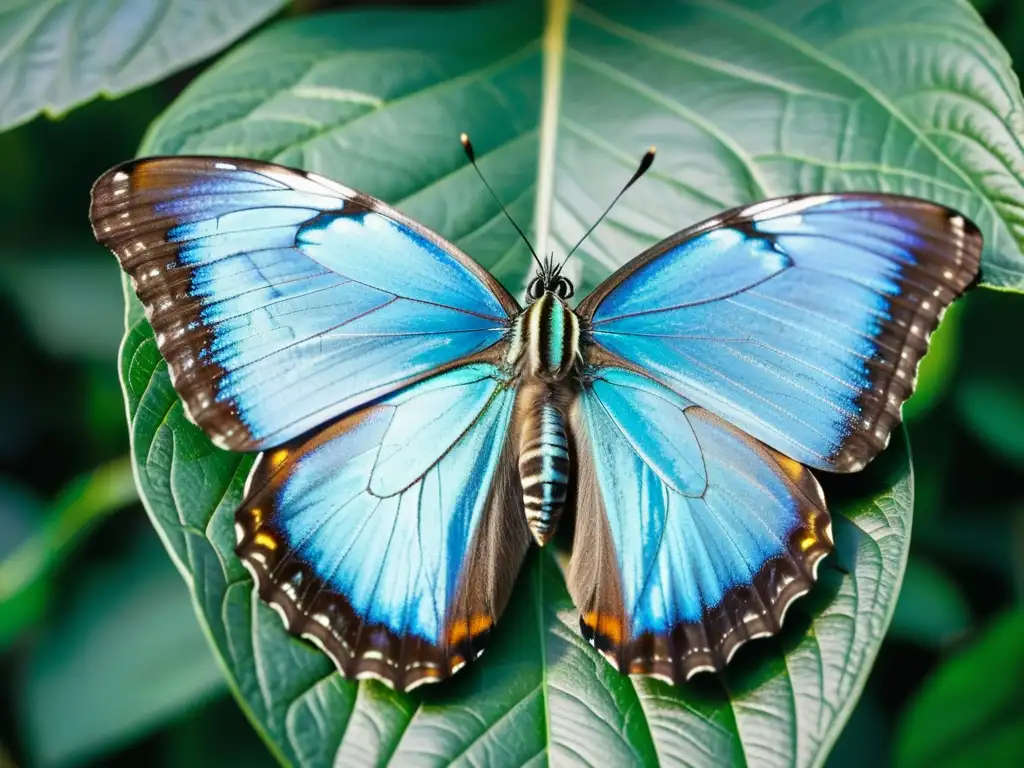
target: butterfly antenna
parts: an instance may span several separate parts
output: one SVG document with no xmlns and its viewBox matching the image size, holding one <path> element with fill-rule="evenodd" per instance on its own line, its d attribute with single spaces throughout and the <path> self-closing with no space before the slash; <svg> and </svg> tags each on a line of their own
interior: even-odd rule
<svg viewBox="0 0 1024 768">
<path fill-rule="evenodd" d="M 461 133 L 460 139 L 466 155 L 469 161 L 484 185 L 498 204 L 504 214 L 521 237 L 526 244 L 530 251 L 541 272 L 544 273 L 544 266 L 526 236 L 508 212 L 495 192 L 485 178 L 477 165 L 474 150 L 467 133 Z"/>
<path fill-rule="evenodd" d="M 597 227 L 608 214 L 622 196 L 651 166 L 655 156 L 656 149 L 653 145 L 645 154 L 641 160 L 638 168 L 601 215 L 568 253 L 556 270 L 555 274 L 559 273 L 572 255 Z"/>
</svg>

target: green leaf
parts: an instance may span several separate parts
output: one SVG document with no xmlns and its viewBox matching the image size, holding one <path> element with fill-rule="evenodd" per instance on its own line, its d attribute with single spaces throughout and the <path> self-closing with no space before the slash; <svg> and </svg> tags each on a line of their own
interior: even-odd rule
<svg viewBox="0 0 1024 768">
<path fill-rule="evenodd" d="M 971 648 L 952 658 L 929 679 L 909 706 L 900 728 L 894 763 L 897 768 L 953 768 L 983 765 L 995 768 L 1018 766 L 1024 751 L 1024 638 L 1024 613 L 1019 610 L 1001 617 Z"/>
<path fill-rule="evenodd" d="M 0 11 L 0 90 L 5 96 L 0 102 L 0 130 L 23 123 L 41 111 L 55 117 L 98 95 L 118 96 L 163 78 L 220 50 L 281 8 L 286 0 L 163 0 L 159 2 L 140 2 L 136 0 L 9 0 Z"/>
<path fill-rule="evenodd" d="M 544 251 L 568 248 L 611 198 L 650 143 L 659 146 L 659 160 L 582 249 L 573 273 L 582 293 L 647 244 L 722 208 L 774 194 L 825 189 L 874 189 L 922 195 L 956 206 L 977 220 L 988 238 L 987 280 L 1006 287 L 1024 284 L 1015 197 L 1021 160 L 1009 117 L 1024 113 L 1006 56 L 967 4 L 932 1 L 786 4 L 706 2 L 632 6 L 606 1 L 587 4 L 508 2 L 461 10 L 339 13 L 278 24 L 237 49 L 195 82 L 151 128 L 142 152 L 241 154 L 308 168 L 381 197 L 454 240 L 516 291 L 529 270 L 528 254 L 466 164 L 456 137 L 464 129 L 474 137 L 483 171 Z M 782 638 L 752 644 L 721 678 L 702 678 L 682 688 L 619 676 L 581 640 L 559 569 L 548 553 L 530 558 L 488 655 L 446 685 L 406 695 L 341 680 L 320 652 L 286 635 L 276 614 L 252 595 L 251 582 L 233 555 L 233 513 L 252 459 L 218 451 L 185 419 L 138 303 L 129 297 L 122 365 L 138 478 L 148 510 L 194 595 L 198 613 L 226 667 L 232 690 L 280 760 L 296 765 L 403 763 L 409 759 L 519 765 L 531 761 L 625 763 L 660 760 L 695 764 L 820 765 L 856 702 L 893 611 L 908 550 L 913 486 L 904 434 L 864 474 L 827 483 L 842 565 L 849 575 L 825 568 L 821 586 L 792 609 Z"/>
<path fill-rule="evenodd" d="M 24 590 L 14 595 L 4 595 L 4 580 L 5 560 L 22 546 L 38 525 L 41 505 L 31 492 L 15 483 L 0 477 L 0 653 L 7 648 L 22 632 L 42 615 L 46 597 L 45 589 Z M 4 765 L 0 753 L 0 768 Z"/>
<path fill-rule="evenodd" d="M 29 658 L 19 698 L 23 711 L 26 743 L 35 765 L 46 766 L 79 762 L 143 734 L 200 701 L 224 689 L 223 677 L 195 620 L 187 589 L 160 553 L 158 544 L 148 539 L 125 559 L 109 563 L 81 586 L 67 610 L 47 632 Z"/>
<path fill-rule="evenodd" d="M 0 292 L 17 307 L 41 348 L 56 356 L 101 360 L 109 363 L 121 332 L 121 319 L 119 309 L 119 283 L 107 258 L 91 249 L 89 253 L 65 254 L 36 249 L 24 258 L 0 261 Z"/>
<path fill-rule="evenodd" d="M 927 647 L 941 647 L 948 644 L 967 631 L 972 623 L 970 607 L 965 596 L 956 582 L 943 571 L 924 558 L 913 554 L 908 562 L 899 599 L 890 630 L 890 636 L 895 637 Z"/>
<path fill-rule="evenodd" d="M 50 505 L 37 529 L 8 552 L 0 550 L 0 648 L 10 641 L 16 633 L 39 618 L 47 600 L 51 573 L 62 561 L 75 542 L 92 526 L 101 519 L 134 501 L 138 498 L 128 457 L 122 457 L 76 479 L 66 487 Z"/>
<path fill-rule="evenodd" d="M 1024 398 L 1017 381 L 990 376 L 971 376 L 959 387 L 956 400 L 958 410 L 965 424 L 981 442 L 1010 462 L 1024 468 Z"/>
</svg>

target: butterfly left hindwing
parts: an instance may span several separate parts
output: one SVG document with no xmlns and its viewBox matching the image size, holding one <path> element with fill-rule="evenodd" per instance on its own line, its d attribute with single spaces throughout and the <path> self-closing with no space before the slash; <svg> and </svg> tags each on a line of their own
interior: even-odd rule
<svg viewBox="0 0 1024 768">
<path fill-rule="evenodd" d="M 290 631 L 317 642 L 349 678 L 374 677 L 403 690 L 448 677 L 482 652 L 488 634 L 503 611 L 529 541 L 509 454 L 513 449 L 508 437 L 515 392 L 504 387 L 497 367 L 475 363 L 441 374 L 341 418 L 331 425 L 262 455 L 251 475 L 245 501 L 237 514 L 240 557 L 253 573 L 262 597 L 280 610 Z"/>
</svg>

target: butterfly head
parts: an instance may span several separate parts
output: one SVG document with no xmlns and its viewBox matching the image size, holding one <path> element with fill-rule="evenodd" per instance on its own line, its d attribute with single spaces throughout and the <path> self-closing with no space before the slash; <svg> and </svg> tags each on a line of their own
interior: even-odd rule
<svg viewBox="0 0 1024 768">
<path fill-rule="evenodd" d="M 546 293 L 551 293 L 563 301 L 572 297 L 574 293 L 574 287 L 570 280 L 560 274 L 560 266 L 556 267 L 551 258 L 543 263 L 539 272 L 528 284 L 526 296 L 528 302 L 533 303 Z"/>
</svg>

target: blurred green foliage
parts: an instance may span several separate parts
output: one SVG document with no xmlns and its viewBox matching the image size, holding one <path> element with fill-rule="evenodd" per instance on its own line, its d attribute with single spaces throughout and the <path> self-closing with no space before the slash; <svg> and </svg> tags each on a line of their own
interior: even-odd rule
<svg viewBox="0 0 1024 768">
<path fill-rule="evenodd" d="M 187 71 L 116 101 L 95 101 L 57 120 L 40 118 L 0 134 L 0 226 L 0 316 L 6 340 L 0 387 L 0 766 L 9 754 L 16 764 L 193 765 L 265 765 L 273 760 L 225 691 L 184 587 L 157 544 L 154 531 L 136 503 L 125 458 L 129 449 L 115 361 L 122 328 L 119 274 L 109 254 L 93 243 L 85 214 L 91 182 L 106 168 L 134 154 L 148 126 L 195 74 Z M 906 409 L 914 455 L 917 502 L 910 563 L 895 619 L 859 707 L 829 761 L 833 765 L 1018 765 L 1024 762 L 1022 597 L 1024 588 L 1024 364 L 1015 333 L 1024 323 L 1024 302 L 1017 296 L 978 289 L 950 313 L 923 368 L 919 391 Z M 1024 5 L 1013 0 L 975 2 L 1016 61 L 1024 62 Z M 306 3 L 292 13 L 326 3 Z"/>
</svg>

